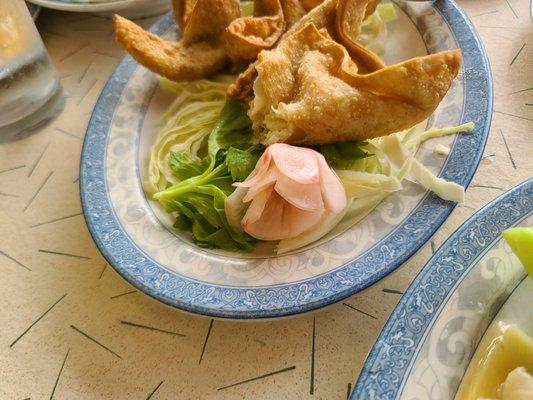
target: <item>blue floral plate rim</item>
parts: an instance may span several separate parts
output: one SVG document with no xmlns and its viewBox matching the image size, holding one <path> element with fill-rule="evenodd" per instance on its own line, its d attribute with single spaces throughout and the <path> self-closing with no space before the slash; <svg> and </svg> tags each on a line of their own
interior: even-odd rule
<svg viewBox="0 0 533 400">
<path fill-rule="evenodd" d="M 496 198 L 475 213 L 458 228 L 438 249 L 412 282 L 393 311 L 368 355 L 350 396 L 351 400 L 367 398 L 371 392 L 373 399 L 396 399 L 400 394 L 402 386 L 418 353 L 421 343 L 432 323 L 439 314 L 439 310 L 446 302 L 450 293 L 469 271 L 472 264 L 501 237 L 501 231 L 523 220 L 533 214 L 533 178 L 529 178 Z M 394 337 L 406 325 L 400 323 L 415 313 L 419 324 L 416 331 L 414 329 L 409 332 L 409 339 L 414 345 L 405 349 L 406 354 L 402 357 L 409 361 L 401 368 L 394 368 L 394 375 L 381 375 L 379 379 L 373 379 L 377 370 L 383 370 L 385 366 L 391 363 L 391 356 L 387 355 L 386 348 L 395 342 Z M 450 263 L 449 257 L 454 258 L 456 264 L 463 265 L 462 272 L 456 275 L 453 280 L 433 279 L 439 272 L 438 267 L 444 263 Z M 490 220 L 491 215 L 509 212 L 511 206 L 515 206 L 515 215 L 504 220 L 500 226 Z M 455 251 L 458 242 L 467 242 L 476 249 L 462 260 L 459 252 Z M 429 281 L 439 282 L 441 286 L 431 285 L 432 292 L 440 295 L 432 304 L 430 297 L 423 295 Z M 421 299 L 416 311 L 406 308 L 414 298 Z M 423 312 L 424 309 L 438 310 L 434 312 Z M 477 237 L 476 234 L 488 236 Z M 464 266 L 460 261 L 465 261 Z"/>
<path fill-rule="evenodd" d="M 130 56 L 126 56 L 118 65 L 106 84 L 96 104 L 87 129 L 80 160 L 80 194 L 83 211 L 90 233 L 101 252 L 111 266 L 130 283 L 142 291 L 168 305 L 190 312 L 212 317 L 238 319 L 256 319 L 289 316 L 317 309 L 339 301 L 375 283 L 407 261 L 434 233 L 446 219 L 457 204 L 441 200 L 435 194 L 427 194 L 407 219 L 400 224 L 377 248 L 373 247 L 352 261 L 334 270 L 303 281 L 264 287 L 233 287 L 200 282 L 184 276 L 170 273 L 167 269 L 151 260 L 133 243 L 117 221 L 105 192 L 105 145 L 109 127 L 121 94 L 138 65 Z M 492 113 L 493 91 L 489 62 L 481 41 L 469 19 L 453 1 L 447 0 L 433 4 L 449 26 L 463 52 L 465 79 L 465 107 L 461 121 L 476 121 L 477 128 L 472 135 L 459 135 L 454 142 L 451 153 L 439 176 L 465 186 L 469 184 L 481 159 L 488 135 Z M 173 15 L 169 12 L 149 30 L 157 35 L 166 31 L 173 22 Z M 163 276 L 171 289 L 162 292 L 158 283 Z M 105 245 L 104 241 L 111 232 L 116 235 L 113 246 Z M 380 249 L 385 246 L 393 249 L 392 254 L 383 254 Z M 382 267 L 376 274 L 375 267 L 377 261 L 382 263 Z M 405 245 L 405 237 L 412 239 L 409 243 Z M 418 231 L 413 240 L 413 229 Z M 432 218 L 428 224 L 428 214 Z M 103 214 L 96 212 L 104 210 Z"/>
</svg>

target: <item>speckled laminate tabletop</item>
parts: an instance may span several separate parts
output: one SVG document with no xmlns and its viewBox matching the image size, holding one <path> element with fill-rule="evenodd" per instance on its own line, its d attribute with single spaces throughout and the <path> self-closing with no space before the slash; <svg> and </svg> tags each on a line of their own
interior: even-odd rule
<svg viewBox="0 0 533 400">
<path fill-rule="evenodd" d="M 315 399 L 344 400 L 362 366 L 365 357 L 391 312 L 409 283 L 443 241 L 471 214 L 502 192 L 533 175 L 533 76 L 532 25 L 529 0 L 461 0 L 460 4 L 475 24 L 488 52 L 493 73 L 495 93 L 493 121 L 485 156 L 467 192 L 466 203 L 457 208 L 429 242 L 395 272 L 365 291 L 314 314 L 274 321 L 241 323 L 213 320 L 185 314 L 160 304 L 131 287 L 107 265 L 90 237 L 81 212 L 78 182 L 79 158 L 87 123 L 100 91 L 123 54 L 115 43 L 110 20 L 97 16 L 42 10 L 37 25 L 68 95 L 65 108 L 56 120 L 36 134 L 19 141 L 0 144 L 0 362 L 0 399 L 23 399 Z M 149 27 L 157 18 L 140 20 L 141 25 Z"/>
</svg>

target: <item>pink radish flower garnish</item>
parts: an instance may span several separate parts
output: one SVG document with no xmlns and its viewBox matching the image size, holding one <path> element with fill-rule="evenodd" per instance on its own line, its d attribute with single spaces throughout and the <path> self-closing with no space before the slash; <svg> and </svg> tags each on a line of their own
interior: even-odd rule
<svg viewBox="0 0 533 400">
<path fill-rule="evenodd" d="M 262 240 L 276 241 L 295 237 L 316 227 L 326 218 L 342 212 L 347 204 L 346 194 L 342 183 L 321 154 L 311 149 L 282 144 L 273 144 L 266 149 L 253 171 L 245 181 L 233 184 L 238 188 L 225 201 L 226 216 L 233 229 L 246 232 L 253 237 Z M 249 205 L 243 217 L 242 212 L 247 205 Z"/>
</svg>

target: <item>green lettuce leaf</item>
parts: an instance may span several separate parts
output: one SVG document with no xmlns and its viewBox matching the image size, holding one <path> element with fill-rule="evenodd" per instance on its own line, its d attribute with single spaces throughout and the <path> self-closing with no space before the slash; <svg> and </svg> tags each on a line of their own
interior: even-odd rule
<svg viewBox="0 0 533 400">
<path fill-rule="evenodd" d="M 209 137 L 208 144 L 208 153 L 212 158 L 216 158 L 219 150 L 226 150 L 232 147 L 239 149 L 245 149 L 250 147 L 253 143 L 252 126 L 251 121 L 247 115 L 245 104 L 238 100 L 228 99 L 221 111 L 219 119 L 212 131 Z"/>
<path fill-rule="evenodd" d="M 242 150 L 232 147 L 227 150 L 226 159 L 227 165 L 233 181 L 242 182 L 248 177 L 255 167 L 264 150 L 263 148 L 255 147 L 246 150 Z"/>
<path fill-rule="evenodd" d="M 175 176 L 182 181 L 201 174 L 209 167 L 209 161 L 207 158 L 201 159 L 186 151 L 175 152 L 171 151 L 168 158 L 169 166 Z"/>
<path fill-rule="evenodd" d="M 190 230 L 192 227 L 192 220 L 183 214 L 178 214 L 173 225 L 174 228 L 182 230 Z"/>
<path fill-rule="evenodd" d="M 244 104 L 235 100 L 228 100 L 220 113 L 220 117 L 210 134 L 207 144 L 207 155 L 202 159 L 186 151 L 170 153 L 168 158 L 169 166 L 173 173 L 180 181 L 164 190 L 155 193 L 153 197 L 165 207 L 166 211 L 177 215 L 174 225 L 176 229 L 191 230 L 194 240 L 199 246 L 209 248 L 220 248 L 233 251 L 239 250 L 246 251 L 252 250 L 255 240 L 246 234 L 234 232 L 229 225 L 225 213 L 224 204 L 226 197 L 234 191 L 233 183 L 237 180 L 244 180 L 253 169 L 263 151 L 261 147 L 252 145 L 252 129 Z"/>
<path fill-rule="evenodd" d="M 330 166 L 339 169 L 352 169 L 358 160 L 373 156 L 361 148 L 367 144 L 367 142 L 357 141 L 353 141 L 351 142 L 342 142 L 330 144 L 317 145 L 315 149 L 323 155 Z"/>
</svg>

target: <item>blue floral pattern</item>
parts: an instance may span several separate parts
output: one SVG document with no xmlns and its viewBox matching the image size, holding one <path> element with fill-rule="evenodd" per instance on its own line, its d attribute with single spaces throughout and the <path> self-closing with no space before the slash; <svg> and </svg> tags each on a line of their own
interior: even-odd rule
<svg viewBox="0 0 533 400">
<path fill-rule="evenodd" d="M 394 311 L 368 357 L 350 399 L 452 399 L 463 374 L 482 334 L 509 294 L 523 278 L 525 273 L 518 260 L 501 238 L 501 231 L 515 225 L 531 226 L 533 222 L 533 179 L 529 179 L 486 206 L 467 221 L 448 239 L 432 258 L 413 282 Z"/>
<path fill-rule="evenodd" d="M 169 230 L 156 206 L 146 199 L 142 191 L 143 131 L 152 98 L 156 93 L 157 81 L 154 75 L 138 65 L 128 55 L 119 65 L 106 85 L 94 110 L 85 138 L 80 169 L 80 190 L 84 212 L 90 232 L 105 258 L 126 279 L 141 290 L 168 304 L 192 312 L 225 318 L 267 318 L 294 314 L 322 307 L 360 291 L 388 274 L 409 258 L 439 227 L 455 206 L 410 184 L 400 193 L 389 197 L 357 225 L 346 223 L 333 234 L 309 249 L 285 256 L 235 255 L 199 249 L 185 236 Z M 433 6 L 414 4 L 405 5 L 402 1 L 399 6 L 422 34 L 422 40 L 430 53 L 459 46 L 463 50 L 464 68 L 441 105 L 428 122 L 428 126 L 441 126 L 469 121 L 477 123 L 474 132 L 441 139 L 452 148 L 450 154 L 445 160 L 432 157 L 430 145 L 421 147 L 416 157 L 445 178 L 466 186 L 470 181 L 480 160 L 488 134 L 492 104 L 492 87 L 488 62 L 481 44 L 472 26 L 453 2 L 437 2 Z M 173 15 L 167 14 L 151 29 L 155 34 L 174 35 Z"/>
</svg>

